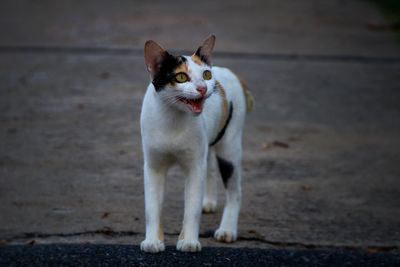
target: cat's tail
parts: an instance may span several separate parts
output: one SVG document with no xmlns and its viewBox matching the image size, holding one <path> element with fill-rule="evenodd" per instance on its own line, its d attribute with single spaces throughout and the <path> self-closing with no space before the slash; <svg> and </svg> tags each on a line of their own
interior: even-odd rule
<svg viewBox="0 0 400 267">
<path fill-rule="evenodd" d="M 246 102 L 246 108 L 247 112 L 249 112 L 253 110 L 254 104 L 254 99 L 248 87 L 245 82 L 241 79 L 239 79 L 245 98 Z"/>
</svg>

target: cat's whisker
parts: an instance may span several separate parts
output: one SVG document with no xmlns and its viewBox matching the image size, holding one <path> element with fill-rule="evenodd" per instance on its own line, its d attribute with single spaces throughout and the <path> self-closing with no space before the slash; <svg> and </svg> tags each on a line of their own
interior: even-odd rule
<svg viewBox="0 0 400 267">
<path fill-rule="evenodd" d="M 200 97 L 199 96 L 197 93 L 188 92 L 185 92 L 185 94 L 182 94 L 182 92 L 168 92 L 170 93 L 161 96 L 162 100 L 167 104 L 174 104 L 180 100 L 184 99 L 193 98 L 195 99 Z"/>
<path fill-rule="evenodd" d="M 168 97 L 163 97 L 163 100 L 165 104 L 169 105 L 173 105 L 179 101 L 178 97 L 177 99 L 178 96 L 166 96 Z"/>
<path fill-rule="evenodd" d="M 177 102 L 178 102 L 178 98 L 176 97 L 169 97 L 167 98 L 163 98 L 163 100 L 165 103 L 171 105 L 169 104 L 173 104 Z"/>
</svg>

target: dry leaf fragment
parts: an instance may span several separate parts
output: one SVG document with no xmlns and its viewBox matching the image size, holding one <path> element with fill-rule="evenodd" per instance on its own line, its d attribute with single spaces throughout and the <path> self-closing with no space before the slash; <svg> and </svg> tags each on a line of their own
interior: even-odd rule
<svg viewBox="0 0 400 267">
<path fill-rule="evenodd" d="M 289 148 L 289 145 L 286 143 L 279 141 L 274 141 L 273 144 L 275 146 L 285 148 Z"/>
<path fill-rule="evenodd" d="M 108 79 L 110 77 L 110 73 L 108 72 L 103 72 L 100 74 L 100 78 L 103 79 Z"/>
<path fill-rule="evenodd" d="M 267 143 L 262 143 L 261 145 L 261 149 L 264 150 L 268 149 L 270 145 Z"/>
<path fill-rule="evenodd" d="M 307 192 L 312 190 L 312 187 L 308 185 L 305 185 L 301 186 L 301 188 L 302 190 Z"/>
<path fill-rule="evenodd" d="M 366 247 L 366 251 L 369 253 L 375 253 L 390 252 L 397 249 L 397 247 L 395 246 L 380 246 L 382 247 L 376 246 L 368 246 L 370 247 Z"/>
<path fill-rule="evenodd" d="M 393 25 L 390 24 L 382 21 L 371 21 L 366 23 L 366 27 L 370 30 L 375 31 L 389 31 L 393 29 Z"/>
<path fill-rule="evenodd" d="M 300 137 L 296 136 L 291 136 L 291 138 L 290 136 L 288 140 L 291 142 L 295 142 L 300 140 Z"/>
<path fill-rule="evenodd" d="M 7 133 L 13 134 L 17 132 L 17 128 L 9 128 L 8 130 L 7 128 Z"/>
</svg>

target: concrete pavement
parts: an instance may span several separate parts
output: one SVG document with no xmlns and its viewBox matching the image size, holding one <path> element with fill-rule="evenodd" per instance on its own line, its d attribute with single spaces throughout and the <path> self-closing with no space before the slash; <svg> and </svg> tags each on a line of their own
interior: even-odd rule
<svg viewBox="0 0 400 267">
<path fill-rule="evenodd" d="M 153 39 L 174 50 L 194 51 L 201 40 L 212 31 L 217 35 L 215 65 L 230 67 L 247 81 L 256 100 L 256 110 L 249 115 L 244 140 L 244 196 L 239 228 L 239 241 L 232 245 L 218 244 L 209 235 L 217 226 L 221 216 L 222 202 L 216 215 L 203 215 L 201 229 L 203 246 L 251 247 L 340 248 L 372 249 L 398 252 L 400 236 L 400 141 L 398 137 L 400 133 L 400 46 L 391 32 L 370 31 L 365 25 L 370 21 L 383 20 L 375 7 L 364 1 L 296 1 L 247 1 L 202 2 L 194 6 L 181 2 L 152 4 L 128 1 L 112 5 L 104 1 L 88 2 L 2 2 L 0 10 L 0 122 L 0 241 L 5 244 L 44 243 L 105 243 L 138 244 L 143 237 L 144 227 L 141 142 L 138 122 L 141 102 L 148 79 L 141 52 L 144 40 Z M 165 204 L 164 221 L 168 245 L 174 245 L 181 226 L 183 203 L 183 177 L 179 170 L 173 169 L 168 179 Z"/>
</svg>

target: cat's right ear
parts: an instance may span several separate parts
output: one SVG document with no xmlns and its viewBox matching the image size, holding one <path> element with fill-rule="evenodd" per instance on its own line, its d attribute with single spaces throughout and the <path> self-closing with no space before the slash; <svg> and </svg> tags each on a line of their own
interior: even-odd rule
<svg viewBox="0 0 400 267">
<path fill-rule="evenodd" d="M 145 63 L 147 67 L 147 69 L 150 73 L 153 78 L 157 72 L 158 73 L 160 70 L 163 60 L 168 54 L 162 47 L 155 42 L 151 40 L 150 40 L 145 43 L 144 51 L 145 57 Z"/>
<path fill-rule="evenodd" d="M 211 57 L 215 43 L 215 39 L 216 39 L 215 35 L 212 34 L 204 40 L 202 44 L 197 50 L 195 53 L 202 61 L 209 65 L 211 65 Z"/>
</svg>

